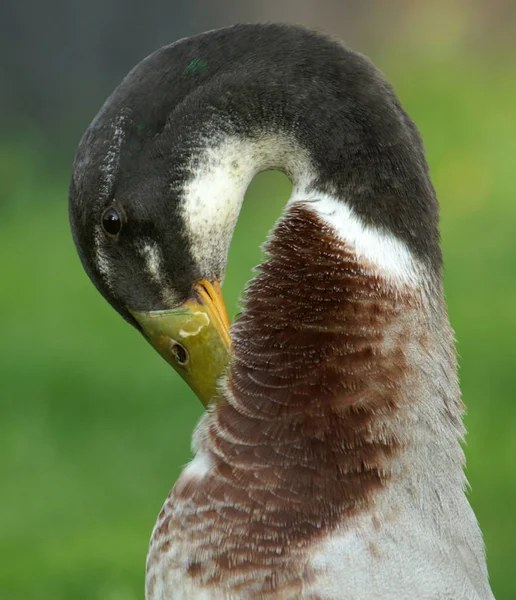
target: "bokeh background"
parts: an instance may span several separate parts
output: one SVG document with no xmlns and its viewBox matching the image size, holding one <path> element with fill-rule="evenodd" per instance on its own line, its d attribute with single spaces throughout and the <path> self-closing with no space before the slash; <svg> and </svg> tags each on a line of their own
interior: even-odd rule
<svg viewBox="0 0 516 600">
<path fill-rule="evenodd" d="M 484 531 L 493 589 L 499 599 L 515 599 L 514 566 L 516 555 L 516 167 L 516 3 L 511 0 L 372 1 L 316 0 L 263 0 L 259 2 L 203 0 L 5 0 L 0 6 L 0 597 L 4 600 L 130 600 L 143 598 L 144 563 L 149 535 L 163 500 L 189 456 L 190 435 L 202 411 L 198 401 L 165 363 L 104 301 L 86 278 L 72 244 L 67 218 L 67 187 L 76 144 L 106 97 L 134 64 L 163 44 L 200 31 L 239 22 L 279 20 L 319 27 L 346 40 L 352 47 L 369 55 L 395 86 L 402 101 L 422 131 L 441 206 L 446 293 L 460 356 L 462 389 L 468 407 L 467 472 L 472 488 L 470 498 Z M 259 247 L 289 194 L 289 183 L 283 175 L 262 174 L 252 183 L 234 239 L 225 290 L 231 312 L 236 313 L 238 295 L 260 257 Z"/>
</svg>

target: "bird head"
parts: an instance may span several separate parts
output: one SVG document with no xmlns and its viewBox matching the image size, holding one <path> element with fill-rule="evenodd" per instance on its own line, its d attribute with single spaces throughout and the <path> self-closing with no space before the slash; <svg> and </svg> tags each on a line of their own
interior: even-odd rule
<svg viewBox="0 0 516 600">
<path fill-rule="evenodd" d="M 188 166 L 195 158 L 195 147 L 179 139 L 171 123 L 165 124 L 159 114 L 169 115 L 172 94 L 160 103 L 144 106 L 139 85 L 130 85 L 116 91 L 104 106 L 83 137 L 75 159 L 69 196 L 69 210 L 72 233 L 84 268 L 95 285 L 112 306 L 130 323 L 138 329 L 153 346 L 182 376 L 206 406 L 215 393 L 217 381 L 229 359 L 229 321 L 221 291 L 229 239 L 213 221 L 203 219 L 203 206 L 192 206 L 183 194 L 188 178 Z M 192 230 L 192 218 L 198 226 Z"/>
</svg>

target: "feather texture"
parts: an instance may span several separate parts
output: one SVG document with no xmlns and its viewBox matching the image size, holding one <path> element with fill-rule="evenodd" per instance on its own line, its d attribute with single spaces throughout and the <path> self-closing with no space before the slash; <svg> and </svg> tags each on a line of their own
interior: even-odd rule
<svg viewBox="0 0 516 600">
<path fill-rule="evenodd" d="M 267 246 L 268 257 L 247 290 L 244 313 L 233 327 L 234 354 L 228 375 L 210 412 L 202 420 L 196 434 L 197 458 L 181 476 L 166 502 L 153 533 L 148 560 L 147 593 L 148 599 L 197 598 L 343 598 L 350 599 L 389 598 L 490 598 L 483 574 L 477 572 L 484 555 L 479 531 L 463 493 L 462 454 L 458 440 L 462 436 L 461 403 L 455 375 L 451 332 L 443 318 L 442 307 L 431 307 L 423 289 L 397 288 L 385 280 L 374 265 L 358 259 L 352 246 L 339 239 L 331 226 L 323 222 L 307 203 L 290 204 Z M 444 557 L 474 540 L 459 568 L 460 577 L 442 579 Z M 453 521 L 465 512 L 470 518 L 464 530 L 456 531 Z M 440 370 L 444 387 L 432 378 L 432 369 Z M 415 570 L 414 555 L 428 559 Z M 441 468 L 447 479 L 433 477 Z"/>
</svg>

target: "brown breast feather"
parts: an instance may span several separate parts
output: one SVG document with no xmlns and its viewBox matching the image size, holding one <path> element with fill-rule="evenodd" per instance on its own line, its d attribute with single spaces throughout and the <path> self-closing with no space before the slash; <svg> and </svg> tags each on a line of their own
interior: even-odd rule
<svg viewBox="0 0 516 600">
<path fill-rule="evenodd" d="M 267 257 L 245 294 L 245 309 L 232 329 L 234 353 L 228 377 L 226 397 L 216 402 L 208 419 L 204 448 L 211 456 L 213 467 L 203 479 L 177 483 L 159 517 L 149 556 L 149 566 L 163 558 L 172 544 L 183 542 L 189 549 L 187 577 L 236 593 L 295 597 L 312 575 L 306 558 L 309 545 L 361 512 L 373 509 L 376 494 L 391 481 L 393 458 L 403 451 L 403 442 L 388 424 L 402 413 L 406 398 L 403 391 L 414 369 L 407 364 L 405 348 L 413 336 L 411 315 L 418 306 L 413 294 L 392 288 L 371 266 L 359 261 L 351 249 L 307 207 L 291 206 L 276 228 L 266 248 Z M 180 514 L 185 501 L 191 509 Z"/>
</svg>

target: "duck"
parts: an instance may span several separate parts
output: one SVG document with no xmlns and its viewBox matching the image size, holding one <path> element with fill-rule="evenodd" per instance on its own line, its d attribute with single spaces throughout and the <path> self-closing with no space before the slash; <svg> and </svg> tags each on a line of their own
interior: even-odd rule
<svg viewBox="0 0 516 600">
<path fill-rule="evenodd" d="M 438 206 L 420 133 L 380 71 L 365 57 L 324 34 L 287 24 L 246 24 L 206 32 L 160 48 L 133 68 L 104 104 L 82 138 L 74 162 L 69 195 L 71 231 L 84 269 L 103 296 L 190 385 L 207 409 L 192 436 L 193 455 L 164 502 L 151 537 L 146 566 L 146 600 L 216 599 L 481 600 L 492 599 L 481 530 L 467 497 L 462 444 L 465 433 L 454 337 L 444 301 Z M 247 187 L 257 173 L 272 169 L 284 172 L 293 184 L 291 195 L 265 243 L 263 260 L 244 292 L 240 316 L 230 325 L 222 293 L 228 251 Z"/>
</svg>

